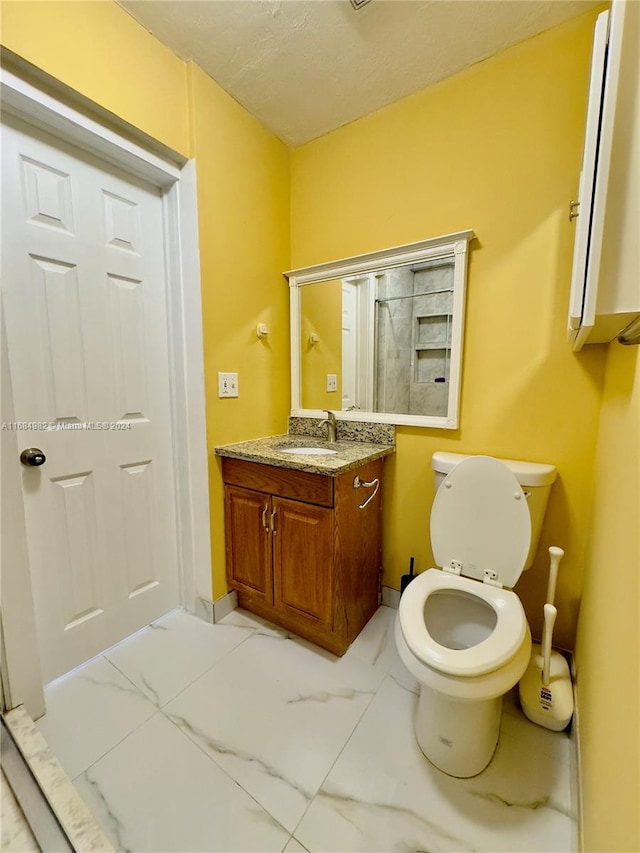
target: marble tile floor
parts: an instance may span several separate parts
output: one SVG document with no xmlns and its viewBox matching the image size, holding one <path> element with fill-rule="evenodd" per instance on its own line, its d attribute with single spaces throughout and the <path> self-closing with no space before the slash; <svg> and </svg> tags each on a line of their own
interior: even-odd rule
<svg viewBox="0 0 640 853">
<path fill-rule="evenodd" d="M 417 686 L 398 658 L 393 639 L 394 609 L 381 607 L 345 655 L 340 659 L 246 612 L 236 610 L 214 626 L 177 610 L 45 688 L 48 714 L 36 723 L 117 851 L 202 851 L 311 851 L 367 851 L 486 851 L 490 853 L 535 853 L 577 850 L 572 743 L 566 733 L 553 733 L 527 722 L 513 699 L 506 701 L 498 750 L 488 769 L 473 779 L 453 779 L 440 772 L 423 757 L 413 735 L 412 718 L 417 700 Z"/>
</svg>

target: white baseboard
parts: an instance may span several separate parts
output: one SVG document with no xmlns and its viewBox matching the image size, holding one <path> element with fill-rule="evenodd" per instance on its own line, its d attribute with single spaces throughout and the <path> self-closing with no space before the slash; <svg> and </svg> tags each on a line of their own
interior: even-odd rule
<svg viewBox="0 0 640 853">
<path fill-rule="evenodd" d="M 237 591 L 233 590 L 217 600 L 213 603 L 213 621 L 218 622 L 238 607 Z"/>
<path fill-rule="evenodd" d="M 210 624 L 214 623 L 214 603 L 198 596 L 196 599 L 195 614 L 197 617 Z"/>
<path fill-rule="evenodd" d="M 583 814 L 582 767 L 580 744 L 579 717 L 578 695 L 575 662 L 575 655 L 570 652 L 570 668 L 573 688 L 574 710 L 571 726 L 570 737 L 573 747 L 571 755 L 576 764 L 572 768 L 571 778 L 575 783 L 575 787 L 572 791 L 572 798 L 576 810 L 577 822 L 577 840 L 576 850 L 584 851 L 583 838 Z"/>
<path fill-rule="evenodd" d="M 382 585 L 382 604 L 390 607 L 396 609 L 398 608 L 400 599 L 400 591 L 388 586 Z"/>
</svg>

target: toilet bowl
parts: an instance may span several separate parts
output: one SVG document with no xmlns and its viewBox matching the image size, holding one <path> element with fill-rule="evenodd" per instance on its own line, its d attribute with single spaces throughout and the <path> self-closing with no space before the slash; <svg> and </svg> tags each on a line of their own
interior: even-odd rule
<svg viewBox="0 0 640 853">
<path fill-rule="evenodd" d="M 441 482 L 431 512 L 431 538 L 434 555 L 439 567 L 422 572 L 403 592 L 395 625 L 395 640 L 402 662 L 420 683 L 420 698 L 414 724 L 420 749 L 433 764 L 451 776 L 470 777 L 482 771 L 490 762 L 498 740 L 503 695 L 521 679 L 529 662 L 532 639 L 520 598 L 510 589 L 533 560 L 550 488 L 555 476 L 555 467 L 480 456 L 468 457 L 455 454 L 434 454 L 433 465 Z"/>
</svg>

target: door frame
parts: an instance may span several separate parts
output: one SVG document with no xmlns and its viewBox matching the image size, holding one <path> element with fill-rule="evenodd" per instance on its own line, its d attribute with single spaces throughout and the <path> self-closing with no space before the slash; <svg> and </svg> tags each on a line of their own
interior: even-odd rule
<svg viewBox="0 0 640 853">
<path fill-rule="evenodd" d="M 206 435 L 204 365 L 195 162 L 145 137 L 142 145 L 114 130 L 113 116 L 71 90 L 64 101 L 11 70 L 0 68 L 0 94 L 3 112 L 18 117 L 154 185 L 161 190 L 166 241 L 167 305 L 170 380 L 180 605 L 209 621 L 213 621 L 207 440 Z M 43 715 L 44 707 L 30 573 L 25 571 L 27 546 L 23 504 L 14 498 L 11 502 L 11 528 L 3 530 L 2 599 L 0 603 L 1 676 L 7 709 L 23 703 L 34 718 Z M 17 457 L 19 432 L 3 432 L 0 454 Z M 3 505 L 19 482 L 17 476 L 10 483 L 3 477 Z M 8 410 L 7 381 L 2 383 L 3 412 Z M 0 299 L 0 334 L 5 335 Z M 139 140 L 141 133 L 129 127 L 130 134 Z M 8 471 L 12 468 L 10 460 L 2 460 Z M 5 505 L 3 520 L 9 518 Z M 57 92 L 61 85 L 53 80 Z"/>
</svg>

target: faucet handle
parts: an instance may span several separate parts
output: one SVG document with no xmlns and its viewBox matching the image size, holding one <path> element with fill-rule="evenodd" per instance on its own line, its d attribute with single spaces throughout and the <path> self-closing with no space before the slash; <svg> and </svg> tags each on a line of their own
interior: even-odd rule
<svg viewBox="0 0 640 853">
<path fill-rule="evenodd" d="M 321 425 L 327 424 L 328 428 L 328 438 L 330 443 L 334 443 L 337 438 L 337 421 L 336 416 L 334 412 L 330 410 L 323 410 L 328 414 L 328 418 L 321 421 Z"/>
</svg>

